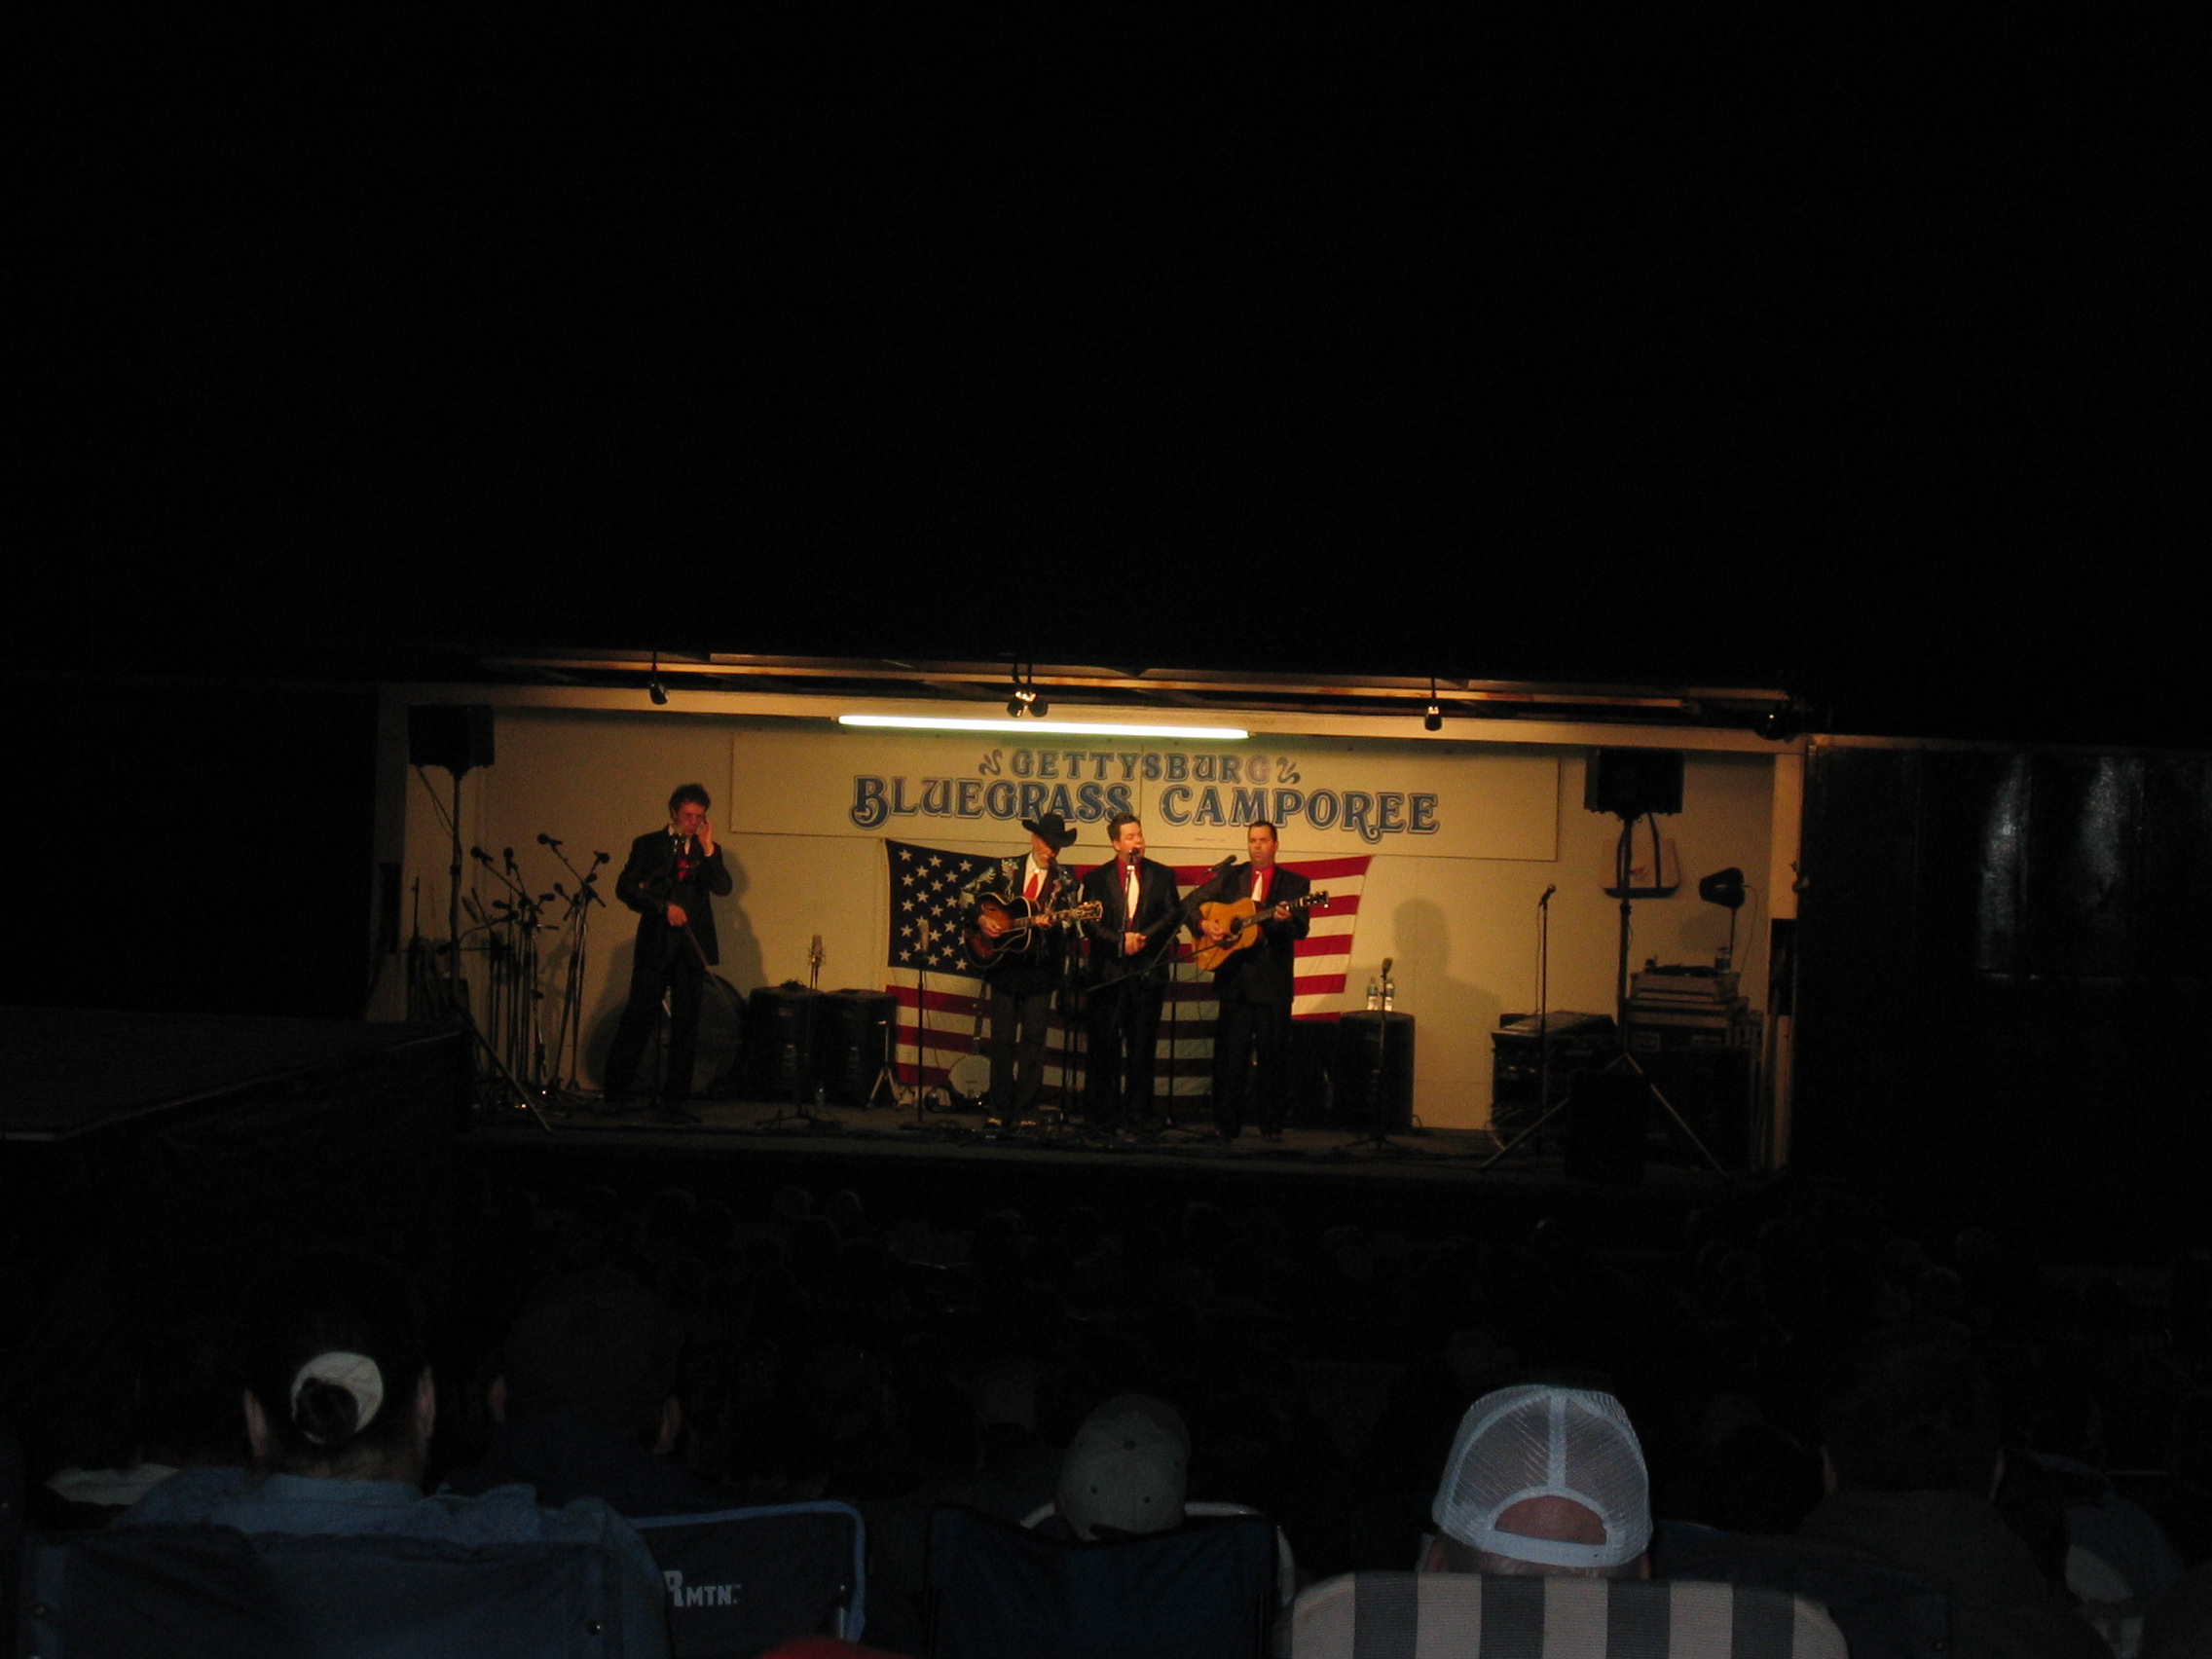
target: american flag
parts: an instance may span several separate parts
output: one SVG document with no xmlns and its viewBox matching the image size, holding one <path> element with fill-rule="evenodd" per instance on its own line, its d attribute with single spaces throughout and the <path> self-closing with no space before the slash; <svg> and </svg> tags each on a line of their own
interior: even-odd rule
<svg viewBox="0 0 2212 1659">
<path fill-rule="evenodd" d="M 887 839 L 889 982 L 886 987 L 899 1001 L 898 1055 L 902 1077 L 910 1082 L 918 1061 L 923 1083 L 940 1085 L 950 1064 L 973 1050 L 982 987 L 962 941 L 967 894 L 980 881 L 995 887 L 1001 860 Z M 1333 1019 L 1341 1010 L 1323 1007 L 1344 993 L 1370 854 L 1284 863 L 1332 898 L 1310 912 L 1309 936 L 1296 945 L 1293 1015 L 1300 1018 Z M 1162 1018 L 1156 1086 L 1179 1096 L 1206 1094 L 1210 1088 L 1211 1036 L 1217 1007 L 1210 977 L 1192 964 L 1186 937 L 1173 959 Z M 1069 1033 L 1055 1016 L 1048 1041 L 1048 1083 L 1056 1083 Z M 1186 895 L 1209 875 L 1213 865 L 1174 866 L 1178 886 Z M 921 980 L 927 971 L 927 1008 L 921 1006 Z"/>
</svg>

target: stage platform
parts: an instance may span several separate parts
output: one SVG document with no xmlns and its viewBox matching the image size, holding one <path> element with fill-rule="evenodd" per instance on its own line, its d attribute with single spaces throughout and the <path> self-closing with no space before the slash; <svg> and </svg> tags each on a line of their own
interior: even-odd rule
<svg viewBox="0 0 2212 1659">
<path fill-rule="evenodd" d="M 452 1026 L 13 1009 L 0 1038 L 0 1288 L 20 1309 L 48 1299 L 58 1285 L 100 1296 L 126 1274 L 151 1285 L 179 1284 L 221 1259 L 334 1240 L 434 1262 L 471 1199 L 506 1186 L 557 1193 L 600 1185 L 634 1198 L 677 1183 L 748 1209 L 784 1185 L 859 1191 L 878 1218 L 953 1225 L 1001 1205 L 1041 1213 L 1071 1204 L 1258 1203 L 1382 1226 L 1518 1233 L 1542 1215 L 1574 1214 L 1598 1236 L 1647 1237 L 1672 1232 L 1690 1208 L 1756 1204 L 1775 1177 L 1703 1167 L 1690 1147 L 1654 1125 L 1637 1179 L 1579 1181 L 1534 1143 L 1493 1164 L 1497 1143 L 1485 1131 L 1402 1129 L 1379 1140 L 1346 1126 L 1296 1126 L 1272 1142 L 1252 1131 L 1224 1144 L 1203 1116 L 1173 1129 L 1112 1135 L 1054 1118 L 1010 1128 L 978 1114 L 830 1105 L 794 1118 L 787 1103 L 696 1101 L 697 1124 L 602 1114 L 595 1100 L 549 1095 L 535 1110 L 486 1103 L 508 1095 L 498 1084 L 469 1077 L 471 1041 Z"/>
<path fill-rule="evenodd" d="M 708 1189 L 729 1182 L 756 1191 L 761 1183 L 856 1188 L 876 1214 L 971 1211 L 997 1201 L 1028 1206 L 1176 1199 L 1269 1203 L 1294 1210 L 1316 1203 L 1365 1222 L 1463 1228 L 1478 1212 L 1510 1233 L 1539 1214 L 1574 1213 L 1623 1235 L 1671 1227 L 1690 1208 L 1753 1201 L 1775 1184 L 1771 1175 L 1705 1168 L 1691 1147 L 1653 1130 L 1641 1178 L 1625 1182 L 1571 1179 L 1558 1155 L 1529 1144 L 1493 1163 L 1499 1145 L 1488 1131 L 1401 1129 L 1380 1139 L 1339 1126 L 1291 1127 L 1275 1142 L 1251 1129 L 1228 1143 L 1214 1137 L 1204 1117 L 1150 1131 L 1100 1132 L 1049 1112 L 1037 1123 L 1007 1126 L 979 1113 L 817 1107 L 798 1117 L 789 1103 L 692 1100 L 697 1124 L 668 1123 L 641 1112 L 606 1116 L 596 1101 L 579 1099 L 537 1110 L 480 1108 L 472 1114 L 462 1155 L 481 1179 L 544 1185 L 675 1183 Z"/>
</svg>

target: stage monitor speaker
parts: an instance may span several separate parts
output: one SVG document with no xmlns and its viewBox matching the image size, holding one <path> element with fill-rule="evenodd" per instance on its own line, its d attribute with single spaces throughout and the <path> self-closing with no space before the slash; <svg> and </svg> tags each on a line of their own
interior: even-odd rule
<svg viewBox="0 0 2212 1659">
<path fill-rule="evenodd" d="M 1683 803 L 1684 753 L 1677 751 L 1631 749 L 1597 749 L 1590 754 L 1585 780 L 1585 810 L 1604 812 L 1632 820 L 1649 814 L 1679 814 Z"/>
<path fill-rule="evenodd" d="M 490 767 L 494 762 L 493 708 L 488 705 L 415 705 L 408 708 L 410 764 L 419 767 L 442 767 L 458 777 L 476 767 Z"/>
<path fill-rule="evenodd" d="M 1644 1163 L 1644 1133 L 1651 1085 L 1636 1071 L 1591 1071 L 1576 1073 L 1571 1082 L 1567 1135 L 1562 1163 L 1568 1178 L 1631 1185 L 1641 1182 Z"/>
</svg>

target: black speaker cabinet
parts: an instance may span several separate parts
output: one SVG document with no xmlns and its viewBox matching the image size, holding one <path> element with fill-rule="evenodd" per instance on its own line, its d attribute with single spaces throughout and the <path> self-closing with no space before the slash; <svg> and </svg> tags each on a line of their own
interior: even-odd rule
<svg viewBox="0 0 2212 1659">
<path fill-rule="evenodd" d="M 1677 814 L 1682 810 L 1684 756 L 1680 751 L 1630 749 L 1599 749 L 1591 752 L 1585 777 L 1585 809 L 1634 819 L 1648 814 Z"/>
<path fill-rule="evenodd" d="M 416 705 L 409 708 L 409 759 L 415 767 L 442 767 L 458 777 L 476 767 L 490 767 L 494 762 L 493 709 L 488 705 Z"/>
<path fill-rule="evenodd" d="M 1586 1071 L 1573 1076 L 1568 1110 L 1569 1127 L 1562 1164 L 1568 1178 L 1631 1185 L 1639 1183 L 1643 1173 L 1645 1122 L 1649 1103 L 1649 1084 L 1643 1076 L 1633 1072 Z"/>
</svg>

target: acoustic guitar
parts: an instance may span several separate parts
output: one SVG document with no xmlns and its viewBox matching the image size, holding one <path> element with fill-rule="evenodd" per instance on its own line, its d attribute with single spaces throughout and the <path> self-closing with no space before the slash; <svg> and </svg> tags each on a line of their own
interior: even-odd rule
<svg viewBox="0 0 2212 1659">
<path fill-rule="evenodd" d="M 1272 918 L 1278 907 L 1294 910 L 1328 904 L 1330 894 L 1322 890 L 1296 899 L 1270 903 L 1264 914 L 1258 913 L 1249 896 L 1232 903 L 1205 903 L 1200 905 L 1201 920 L 1220 922 L 1228 928 L 1227 936 L 1218 941 L 1201 939 L 1195 947 L 1194 957 L 1200 968 L 1213 972 L 1237 951 L 1248 947 L 1260 938 L 1258 923 Z"/>
<path fill-rule="evenodd" d="M 1102 914 L 1102 903 L 1094 901 L 1060 909 L 1032 913 L 1031 902 L 1022 896 L 1011 895 L 986 895 L 977 902 L 977 922 L 967 930 L 968 954 L 981 968 L 988 969 L 1007 956 L 1024 953 L 1034 944 L 1036 931 L 1069 921 L 1095 920 Z M 1002 932 L 988 932 L 983 924 L 993 918 L 1007 924 Z"/>
</svg>

